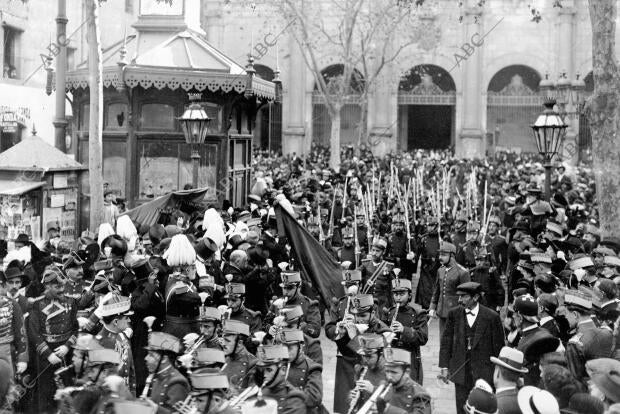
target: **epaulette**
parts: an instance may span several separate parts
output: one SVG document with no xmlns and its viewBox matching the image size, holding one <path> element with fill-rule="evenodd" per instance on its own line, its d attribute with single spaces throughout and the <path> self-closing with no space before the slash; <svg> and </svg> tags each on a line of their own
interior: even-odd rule
<svg viewBox="0 0 620 414">
<path fill-rule="evenodd" d="M 581 332 L 574 335 L 570 338 L 568 342 L 571 343 L 573 343 L 583 345 L 581 339 L 583 335 Z"/>
</svg>

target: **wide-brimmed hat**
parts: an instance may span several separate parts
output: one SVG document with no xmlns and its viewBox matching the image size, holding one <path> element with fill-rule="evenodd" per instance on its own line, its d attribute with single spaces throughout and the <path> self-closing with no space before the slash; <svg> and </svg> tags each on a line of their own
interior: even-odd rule
<svg viewBox="0 0 620 414">
<path fill-rule="evenodd" d="M 519 407 L 521 410 L 522 414 L 560 414 L 560 410 L 559 405 L 555 397 L 549 392 L 533 386 L 525 386 L 519 390 L 517 399 Z"/>
<path fill-rule="evenodd" d="M 598 388 L 605 394 L 606 398 L 614 402 L 615 403 L 620 402 L 620 372 L 614 369 L 610 369 L 605 371 L 594 374 L 591 379 Z"/>
<path fill-rule="evenodd" d="M 558 347 L 560 343 L 560 339 L 554 336 L 545 329 L 537 329 L 534 333 L 522 339 L 517 348 L 524 354 L 524 356 L 527 361 L 537 361 L 543 354 L 555 351 Z"/>
<path fill-rule="evenodd" d="M 494 364 L 515 372 L 524 374 L 528 372 L 528 369 L 523 367 L 524 358 L 524 354 L 520 351 L 516 349 L 506 346 L 502 348 L 498 357 L 491 356 L 490 359 Z"/>
</svg>

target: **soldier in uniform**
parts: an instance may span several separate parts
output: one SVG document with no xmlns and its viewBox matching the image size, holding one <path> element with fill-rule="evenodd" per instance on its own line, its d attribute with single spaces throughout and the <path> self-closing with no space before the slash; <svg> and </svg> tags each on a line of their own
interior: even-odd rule
<svg viewBox="0 0 620 414">
<path fill-rule="evenodd" d="M 120 287 L 122 295 L 128 297 L 135 288 L 134 274 L 125 266 L 124 261 L 125 256 L 128 250 L 127 242 L 120 236 L 115 234 L 109 236 L 101 242 L 102 249 L 106 257 L 113 261 L 113 277 L 114 283 Z"/>
<path fill-rule="evenodd" d="M 423 384 L 423 371 L 421 361 L 421 356 L 420 347 L 426 344 L 428 340 L 428 316 L 427 311 L 411 301 L 412 297 L 412 282 L 408 279 L 398 278 L 392 280 L 392 291 L 393 299 L 396 305 L 390 308 L 384 323 L 389 326 L 395 336 L 392 342 L 393 346 L 404 349 L 410 352 L 411 356 L 410 367 L 409 371 L 412 379 L 419 384 Z"/>
<path fill-rule="evenodd" d="M 386 257 L 393 261 L 396 267 L 400 268 L 405 278 L 410 278 L 415 272 L 414 253 L 416 250 L 415 241 L 414 239 L 408 240 L 408 235 L 406 231 L 406 217 L 401 214 L 395 214 L 392 219 L 392 232 L 388 237 L 388 248 L 386 253 Z"/>
<path fill-rule="evenodd" d="M 427 233 L 421 236 L 419 241 L 417 255 L 420 262 L 420 275 L 415 302 L 419 304 L 427 310 L 430 306 L 430 300 L 432 296 L 437 278 L 437 270 L 440 265 L 437 258 L 440 243 L 439 236 L 437 231 L 438 225 L 437 221 L 431 219 L 426 224 Z"/>
<path fill-rule="evenodd" d="M 289 355 L 286 346 L 280 345 L 260 345 L 257 352 L 257 370 L 255 382 L 262 384 L 263 396 L 274 399 L 277 404 L 277 414 L 304 414 L 307 412 L 306 403 L 306 397 L 304 393 L 286 381 L 286 368 Z M 256 404 L 256 399 L 247 400 L 247 407 Z"/>
<path fill-rule="evenodd" d="M 499 231 L 502 225 L 500 218 L 496 216 L 490 216 L 486 234 L 482 242 L 491 256 L 491 266 L 495 267 L 501 275 L 506 272 L 507 260 L 507 247 L 506 238 L 501 235 Z"/>
<path fill-rule="evenodd" d="M 361 271 L 362 269 L 362 278 L 364 289 L 368 286 L 368 292 L 372 292 L 378 303 L 378 307 L 377 311 L 381 317 L 385 309 L 391 307 L 391 298 L 390 287 L 391 271 L 393 264 L 384 260 L 384 255 L 387 248 L 387 240 L 382 237 L 376 237 L 373 242 L 369 258 L 362 260 Z"/>
<path fill-rule="evenodd" d="M 467 225 L 468 219 L 467 215 L 465 211 L 460 211 L 457 215 L 454 225 L 454 231 L 452 234 L 450 239 L 455 246 L 457 251 L 466 241 L 467 239 Z"/>
<path fill-rule="evenodd" d="M 209 371 L 193 372 L 189 375 L 192 387 L 191 395 L 196 402 L 197 413 L 205 414 L 209 413 L 232 414 L 236 412 L 228 405 L 227 395 L 229 388 L 228 378 L 216 370 L 207 370 Z M 185 412 L 180 410 L 178 412 Z"/>
<path fill-rule="evenodd" d="M 303 310 L 300 305 L 290 306 L 286 305 L 281 311 L 282 318 L 282 326 L 285 328 L 300 329 L 301 322 L 303 315 Z M 304 351 L 305 355 L 318 364 L 323 366 L 323 356 L 320 339 L 311 337 L 304 332 Z M 272 330 L 270 327 L 270 334 Z"/>
<path fill-rule="evenodd" d="M 286 379 L 293 387 L 297 388 L 303 392 L 305 396 L 305 401 L 308 412 L 320 414 L 323 395 L 322 367 L 304 354 L 304 333 L 298 329 L 285 328 L 280 333 L 280 342 L 288 348 L 288 374 Z"/>
<path fill-rule="evenodd" d="M 131 392 L 135 394 L 136 384 L 134 361 L 130 340 L 126 334 L 130 328 L 130 318 L 134 313 L 131 309 L 131 303 L 130 298 L 126 298 L 110 292 L 102 301 L 100 316 L 101 316 L 103 324 L 103 329 L 94 337 L 104 348 L 113 349 L 120 354 L 120 363 L 118 369 L 117 374 L 124 379 L 126 384 Z"/>
<path fill-rule="evenodd" d="M 342 247 L 338 251 L 338 259 L 341 263 L 348 262 L 354 267 L 354 264 L 356 259 L 354 241 L 354 233 L 353 228 L 347 226 L 342 228 Z"/>
<path fill-rule="evenodd" d="M 458 305 L 458 297 L 456 293 L 457 286 L 470 281 L 470 277 L 469 272 L 457 263 L 455 259 L 456 249 L 456 245 L 446 242 L 442 242 L 439 251 L 439 259 L 441 266 L 437 272 L 437 278 L 431 301 L 429 315 L 432 317 L 439 317 L 440 336 L 442 336 L 445 326 L 448 313 L 450 309 Z"/>
<path fill-rule="evenodd" d="M 368 253 L 368 228 L 365 222 L 365 216 L 362 209 L 358 207 L 356 215 L 357 235 L 358 246 L 360 250 L 360 254 L 365 255 Z"/>
<path fill-rule="evenodd" d="M 223 324 L 223 347 L 227 361 L 226 366 L 222 372 L 227 375 L 232 389 L 235 393 L 239 393 L 249 385 L 255 370 L 256 361 L 256 357 L 248 352 L 244 344 L 245 340 L 249 337 L 250 333 L 248 324 L 234 320 L 225 320 Z"/>
<path fill-rule="evenodd" d="M 470 269 L 476 266 L 476 256 L 481 249 L 481 245 L 479 239 L 480 223 L 472 221 L 467 224 L 466 236 L 466 240 L 457 248 L 457 252 L 454 259 L 461 265 L 467 269 Z"/>
<path fill-rule="evenodd" d="M 300 324 L 300 329 L 308 335 L 314 338 L 318 338 L 321 328 L 321 320 L 318 301 L 309 298 L 301 293 L 301 276 L 299 271 L 282 271 L 281 276 L 282 282 L 280 286 L 286 299 L 286 304 L 290 306 L 300 305 L 304 315 Z"/>
<path fill-rule="evenodd" d="M 175 403 L 184 400 L 190 391 L 190 385 L 187 379 L 175 368 L 174 363 L 181 349 L 181 344 L 178 338 L 172 335 L 162 332 L 150 332 L 148 340 L 146 362 L 149 373 L 141 396 L 149 399 L 158 405 L 157 414 L 169 414 L 173 412 Z"/>
<path fill-rule="evenodd" d="M 571 329 L 575 331 L 574 335 L 570 338 L 566 346 L 565 354 L 568 368 L 575 379 L 585 384 L 587 379 L 587 375 L 585 367 L 586 362 L 591 359 L 602 358 L 607 358 L 612 355 L 613 347 L 613 335 L 611 330 L 597 327 L 594 323 L 591 316 L 592 310 L 592 300 L 590 295 L 584 292 L 575 290 L 570 290 L 565 293 L 564 303 L 566 310 L 563 314 L 567 319 Z"/>
<path fill-rule="evenodd" d="M 131 337 L 132 351 L 135 363 L 136 385 L 136 393 L 140 394 L 144 386 L 146 378 L 148 374 L 144 360 L 147 352 L 144 348 L 148 343 L 148 331 L 147 326 L 144 322 L 145 317 L 152 316 L 156 318 L 154 325 L 156 329 L 160 329 L 161 324 L 164 320 L 165 316 L 164 300 L 159 288 L 158 271 L 152 267 L 148 259 L 139 259 L 132 265 L 132 270 L 136 277 L 136 287 L 131 296 L 131 308 L 134 313 L 131 317 L 131 326 L 133 330 L 133 334 Z"/>
<path fill-rule="evenodd" d="M 352 298 L 350 309 L 343 308 L 339 319 L 332 318 L 325 326 L 326 336 L 335 342 L 338 349 L 336 367 L 336 378 L 334 400 L 334 412 L 342 413 L 347 411 L 349 393 L 354 387 L 354 366 L 360 362 L 360 357 L 357 352 L 359 348 L 359 341 L 360 329 L 369 333 L 379 333 L 388 332 L 389 328 L 376 317 L 375 305 L 373 296 L 368 294 L 359 294 Z"/>
<path fill-rule="evenodd" d="M 36 354 L 36 360 L 32 361 L 34 365 L 34 372 L 38 378 L 35 389 L 37 412 L 42 413 L 52 412 L 55 408 L 53 397 L 56 390 L 53 381 L 53 370 L 70 359 L 70 348 L 76 342 L 78 328 L 77 317 L 77 307 L 74 300 L 64 296 L 64 287 L 65 279 L 58 268 L 48 268 L 43 272 L 42 281 L 45 288 L 45 293 L 43 298 L 33 303 L 33 307 L 27 322 L 27 328 L 28 340 Z"/>
<path fill-rule="evenodd" d="M 222 319 L 220 311 L 216 308 L 210 307 L 201 307 L 198 319 L 200 330 L 200 335 L 196 342 L 200 341 L 201 343 L 200 347 L 213 348 L 221 349 L 222 348 L 219 336 L 220 330 L 221 332 Z"/>
<path fill-rule="evenodd" d="M 353 410 L 353 412 L 361 407 L 368 399 L 372 395 L 372 390 L 382 382 L 385 378 L 385 369 L 383 355 L 383 350 L 385 341 L 383 336 L 374 333 L 368 334 L 364 333 L 359 337 L 360 348 L 357 352 L 362 356 L 361 363 L 355 366 L 355 388 L 351 391 L 349 401 L 349 410 Z"/>
<path fill-rule="evenodd" d="M 409 372 L 409 364 L 411 360 L 411 356 L 409 352 L 405 350 L 397 348 L 386 348 L 382 351 L 384 352 L 386 378 L 388 383 L 387 395 L 381 395 L 377 402 L 377 409 L 380 413 L 391 414 L 431 414 L 431 399 L 429 393 L 420 385 L 411 379 Z"/>
<path fill-rule="evenodd" d="M 230 319 L 241 322 L 249 326 L 249 336 L 262 329 L 262 322 L 260 313 L 246 308 L 244 304 L 246 292 L 244 283 L 228 283 L 226 286 L 226 293 L 225 298 L 230 311 Z"/>
<path fill-rule="evenodd" d="M 180 273 L 174 273 L 170 275 L 166 284 L 165 295 L 166 312 L 164 325 L 162 331 L 169 333 L 181 339 L 187 334 L 198 330 L 196 319 L 199 314 L 199 307 L 201 304 L 201 299 L 195 287 L 187 275 Z"/>
<path fill-rule="evenodd" d="M 25 372 L 28 362 L 27 341 L 26 332 L 24 326 L 24 318 L 21 308 L 17 302 L 7 296 L 7 279 L 4 273 L 0 272 L 0 354 L 4 357 L 15 372 L 20 375 Z M 10 268 L 6 268 L 11 277 Z"/>
<path fill-rule="evenodd" d="M 78 310 L 81 310 L 89 308 L 93 306 L 95 299 L 95 294 L 89 288 L 90 282 L 84 279 L 84 271 L 82 266 L 79 262 L 79 257 L 77 260 L 72 256 L 77 254 L 73 251 L 71 256 L 67 259 L 63 265 L 63 269 L 67 277 L 67 281 L 65 285 L 65 296 L 73 299 L 77 302 Z"/>
</svg>

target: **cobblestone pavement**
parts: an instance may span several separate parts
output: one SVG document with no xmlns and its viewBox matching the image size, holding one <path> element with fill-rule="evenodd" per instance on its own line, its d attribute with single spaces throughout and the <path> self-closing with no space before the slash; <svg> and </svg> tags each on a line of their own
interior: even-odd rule
<svg viewBox="0 0 620 414">
<path fill-rule="evenodd" d="M 433 320 L 429 327 L 429 340 L 426 346 L 422 347 L 422 354 L 424 373 L 424 387 L 431 394 L 434 414 L 455 414 L 456 410 L 454 400 L 454 388 L 453 384 L 447 385 L 440 387 L 437 382 L 436 378 L 439 373 L 438 363 L 439 355 L 439 330 L 437 320 Z M 333 399 L 335 376 L 336 354 L 336 347 L 334 343 L 328 339 L 322 333 L 321 340 L 324 358 L 324 369 L 323 373 L 324 395 L 323 401 L 326 408 L 331 412 L 333 405 Z"/>
</svg>

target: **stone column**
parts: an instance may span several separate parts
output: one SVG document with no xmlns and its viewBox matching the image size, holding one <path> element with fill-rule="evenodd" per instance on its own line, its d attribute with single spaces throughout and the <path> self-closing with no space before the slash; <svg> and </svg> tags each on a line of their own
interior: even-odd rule
<svg viewBox="0 0 620 414">
<path fill-rule="evenodd" d="M 394 116 L 393 106 L 391 101 L 392 93 L 392 86 L 390 80 L 391 68 L 386 67 L 378 78 L 374 89 L 374 93 L 370 94 L 368 107 L 369 111 L 368 116 L 369 140 L 374 156 L 383 156 L 391 150 L 396 148 L 396 144 L 393 135 L 394 125 L 391 120 Z"/>
<path fill-rule="evenodd" d="M 290 52 L 290 57 L 288 60 L 288 67 L 285 72 L 285 80 L 283 86 L 283 113 L 282 150 L 284 154 L 289 154 L 294 152 L 298 154 L 305 153 L 304 148 L 310 145 L 304 145 L 304 138 L 310 140 L 312 137 L 305 137 L 306 132 L 305 123 L 305 99 L 306 79 L 307 69 L 300 49 L 292 35 L 289 35 L 288 44 L 287 46 Z M 280 53 L 280 57 L 286 54 Z"/>
<path fill-rule="evenodd" d="M 574 0 L 571 0 L 563 2 L 563 7 L 558 9 L 559 16 L 559 29 L 558 68 L 561 72 L 565 71 L 568 79 L 572 82 L 576 78 L 574 44 L 575 30 L 574 32 L 576 10 L 574 6 Z M 563 159 L 575 165 L 578 159 L 578 142 L 579 118 L 577 114 L 573 119 L 566 118 L 565 121 L 568 126 L 561 155 Z M 570 111 L 574 111 L 575 107 L 567 107 L 566 110 Z"/>
<path fill-rule="evenodd" d="M 458 65 L 454 70 L 462 70 L 461 85 L 462 102 L 461 113 L 461 125 L 457 127 L 458 138 L 455 146 L 457 155 L 465 158 L 484 157 L 484 133 L 485 127 L 482 123 L 483 119 L 483 114 L 486 109 L 486 104 L 482 98 L 483 48 L 480 39 L 483 35 L 482 24 L 482 8 L 470 5 L 465 11 L 462 47 L 458 53 L 467 59 L 460 61 L 460 69 Z M 474 2 L 468 0 L 468 4 Z"/>
</svg>

